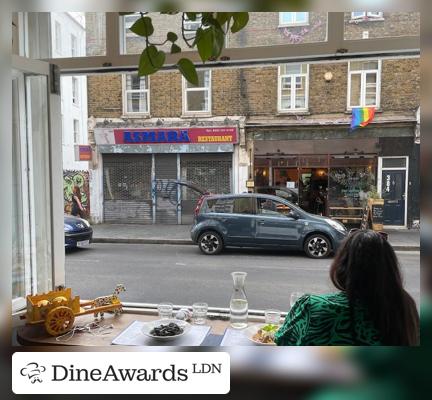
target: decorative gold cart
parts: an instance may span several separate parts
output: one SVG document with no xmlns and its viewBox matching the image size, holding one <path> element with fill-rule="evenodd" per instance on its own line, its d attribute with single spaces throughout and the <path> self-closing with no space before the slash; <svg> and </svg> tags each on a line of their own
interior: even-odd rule
<svg viewBox="0 0 432 400">
<path fill-rule="evenodd" d="M 117 296 L 113 295 L 100 297 L 94 300 L 80 302 L 79 296 L 72 297 L 72 292 L 70 288 L 56 290 L 38 295 L 27 295 L 27 313 L 25 317 L 26 323 L 31 325 L 40 324 L 44 324 L 46 331 L 53 336 L 57 336 L 65 333 L 71 330 L 75 321 L 75 317 L 89 314 L 100 315 L 103 317 L 103 313 L 109 311 L 114 311 L 116 314 L 122 311 L 122 304 Z"/>
</svg>

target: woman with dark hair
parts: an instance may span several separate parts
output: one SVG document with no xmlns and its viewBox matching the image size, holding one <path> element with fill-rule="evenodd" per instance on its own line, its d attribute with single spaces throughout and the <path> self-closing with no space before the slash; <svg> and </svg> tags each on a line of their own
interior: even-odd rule
<svg viewBox="0 0 432 400">
<path fill-rule="evenodd" d="M 337 253 L 330 269 L 330 278 L 339 293 L 321 295 L 304 295 L 295 304 L 287 316 L 283 325 L 276 334 L 275 341 L 277 345 L 417 345 L 419 341 L 419 316 L 414 300 L 404 289 L 398 261 L 394 251 L 384 235 L 370 230 L 358 230 L 349 235 Z"/>
<path fill-rule="evenodd" d="M 72 200 L 72 207 L 71 214 L 74 216 L 78 216 L 82 218 L 84 217 L 85 213 L 85 209 L 82 204 L 81 201 L 81 195 L 79 186 L 75 185 L 74 185 L 73 189 Z"/>
</svg>

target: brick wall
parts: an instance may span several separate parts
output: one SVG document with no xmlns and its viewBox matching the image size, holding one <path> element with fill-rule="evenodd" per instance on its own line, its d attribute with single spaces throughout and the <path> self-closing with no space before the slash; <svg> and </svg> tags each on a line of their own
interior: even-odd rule
<svg viewBox="0 0 432 400">
<path fill-rule="evenodd" d="M 276 117 L 277 113 L 277 66 L 216 69 L 212 71 L 212 116 L 236 115 Z M 381 108 L 385 111 L 401 111 L 414 110 L 420 103 L 420 83 L 419 58 L 383 60 L 381 80 Z M 309 113 L 316 114 L 340 113 L 346 111 L 347 97 L 347 79 L 348 65 L 345 61 L 338 63 L 311 64 L 309 70 Z M 182 113 L 182 78 L 177 71 L 158 73 L 150 77 L 150 112 L 152 117 L 180 117 Z M 89 105 L 89 115 L 96 117 L 120 117 L 122 113 L 122 87 L 120 75 L 108 74 L 88 77 Z M 329 82 L 325 82 L 324 72 L 332 72 L 334 78 Z"/>
</svg>

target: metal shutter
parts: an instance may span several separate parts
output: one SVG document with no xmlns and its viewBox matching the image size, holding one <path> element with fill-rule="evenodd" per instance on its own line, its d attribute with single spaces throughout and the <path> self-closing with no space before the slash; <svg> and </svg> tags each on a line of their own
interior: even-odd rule
<svg viewBox="0 0 432 400">
<path fill-rule="evenodd" d="M 103 180 L 104 202 L 104 222 L 123 223 L 152 224 L 151 176 L 152 160 L 151 155 L 143 154 L 103 154 Z"/>
<path fill-rule="evenodd" d="M 177 180 L 177 154 L 155 154 L 155 185 L 156 207 L 156 224 L 178 224 L 178 219 L 177 214 L 178 188 L 174 181 Z"/>
<path fill-rule="evenodd" d="M 203 154 L 181 154 L 181 179 L 190 181 L 213 193 L 220 194 L 232 192 L 232 153 L 209 153 Z M 182 187 L 182 224 L 191 224 L 193 221 L 193 213 L 200 194 L 185 187 Z"/>
</svg>

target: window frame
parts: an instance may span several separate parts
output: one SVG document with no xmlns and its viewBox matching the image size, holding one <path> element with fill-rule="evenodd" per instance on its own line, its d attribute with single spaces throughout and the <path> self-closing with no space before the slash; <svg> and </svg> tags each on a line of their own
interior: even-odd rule
<svg viewBox="0 0 432 400">
<path fill-rule="evenodd" d="M 140 77 L 140 79 L 146 79 L 146 89 L 127 89 L 127 75 L 133 75 L 138 73 L 129 73 L 127 74 L 122 74 L 122 94 L 123 100 L 122 98 L 123 108 L 123 115 L 128 116 L 150 116 L 150 76 Z M 127 104 L 127 93 L 142 93 L 144 92 L 146 93 L 146 97 L 147 111 L 128 111 Z"/>
<path fill-rule="evenodd" d="M 382 59 L 372 59 L 370 60 L 361 60 L 365 62 L 370 61 L 378 61 L 378 66 L 376 70 L 369 69 L 367 70 L 351 70 L 351 62 L 359 62 L 357 61 L 348 61 L 348 73 L 347 96 L 347 110 L 349 111 L 354 108 L 369 107 L 375 107 L 376 111 L 380 109 L 381 83 Z M 366 75 L 372 73 L 376 73 L 376 84 L 375 105 L 365 105 L 366 93 Z M 360 84 L 360 105 L 351 106 L 351 76 L 358 73 L 361 77 Z"/>
<path fill-rule="evenodd" d="M 71 33 L 70 36 L 71 44 L 70 49 L 71 47 L 71 57 L 77 57 L 78 55 L 78 38 L 75 34 Z"/>
<path fill-rule="evenodd" d="M 306 17 L 306 21 L 297 21 L 297 14 L 301 14 L 298 12 L 279 12 L 279 27 L 287 27 L 300 26 L 304 26 L 309 25 L 309 20 L 310 20 L 309 16 L 310 12 L 306 12 L 307 16 Z M 283 15 L 288 13 L 293 14 L 292 22 L 284 22 Z"/>
<path fill-rule="evenodd" d="M 186 79 L 182 75 L 182 108 L 183 116 L 205 115 L 210 116 L 212 113 L 212 72 L 210 68 L 202 69 L 197 72 L 208 71 L 209 75 L 209 80 L 208 78 L 209 84 L 207 89 L 205 86 L 194 87 L 188 88 Z M 190 111 L 188 110 L 188 106 L 187 93 L 193 91 L 208 91 L 208 110 L 202 110 L 198 111 L 194 110 Z"/>
<path fill-rule="evenodd" d="M 73 118 L 73 141 L 74 145 L 78 145 L 81 144 L 81 133 L 80 124 L 80 120 L 76 118 Z M 78 140 L 76 140 L 77 138 L 78 136 Z"/>
<path fill-rule="evenodd" d="M 384 20 L 383 14 L 382 10 L 381 12 L 377 12 L 361 11 L 362 15 L 357 16 L 353 14 L 357 13 L 361 13 L 358 11 L 356 12 L 351 12 L 351 16 L 350 17 L 351 21 L 380 21 Z"/>
<path fill-rule="evenodd" d="M 296 63 L 293 65 L 306 65 L 307 70 L 306 73 L 292 74 L 281 74 L 282 69 L 285 64 L 280 64 L 278 67 L 278 113 L 301 113 L 308 112 L 309 90 L 309 71 L 310 66 L 309 63 Z M 297 77 L 305 77 L 305 107 L 301 108 L 295 108 L 296 95 L 297 90 L 297 86 L 295 81 Z M 282 108 L 282 79 L 286 77 L 290 77 L 291 81 L 291 106 L 289 109 Z M 293 104 L 294 108 L 292 108 Z"/>
<path fill-rule="evenodd" d="M 61 31 L 62 30 L 61 25 L 59 21 L 55 20 L 54 22 L 55 28 L 55 33 L 54 31 L 55 39 L 55 51 L 60 55 L 64 54 L 63 53 L 61 37 L 62 36 Z"/>
<path fill-rule="evenodd" d="M 185 38 L 189 39 L 193 38 L 196 34 L 197 29 L 201 26 L 202 22 L 202 14 L 198 13 L 195 20 L 190 20 L 185 14 L 185 18 L 183 23 L 184 29 L 184 34 Z M 190 27 L 191 26 L 195 26 L 196 24 L 196 28 Z M 189 27 L 186 25 L 190 25 Z"/>
<path fill-rule="evenodd" d="M 72 84 L 71 82 L 72 88 L 72 103 L 73 105 L 78 107 L 80 105 L 80 101 L 79 96 L 80 96 L 79 83 L 78 77 L 74 76 L 72 76 Z"/>
</svg>

